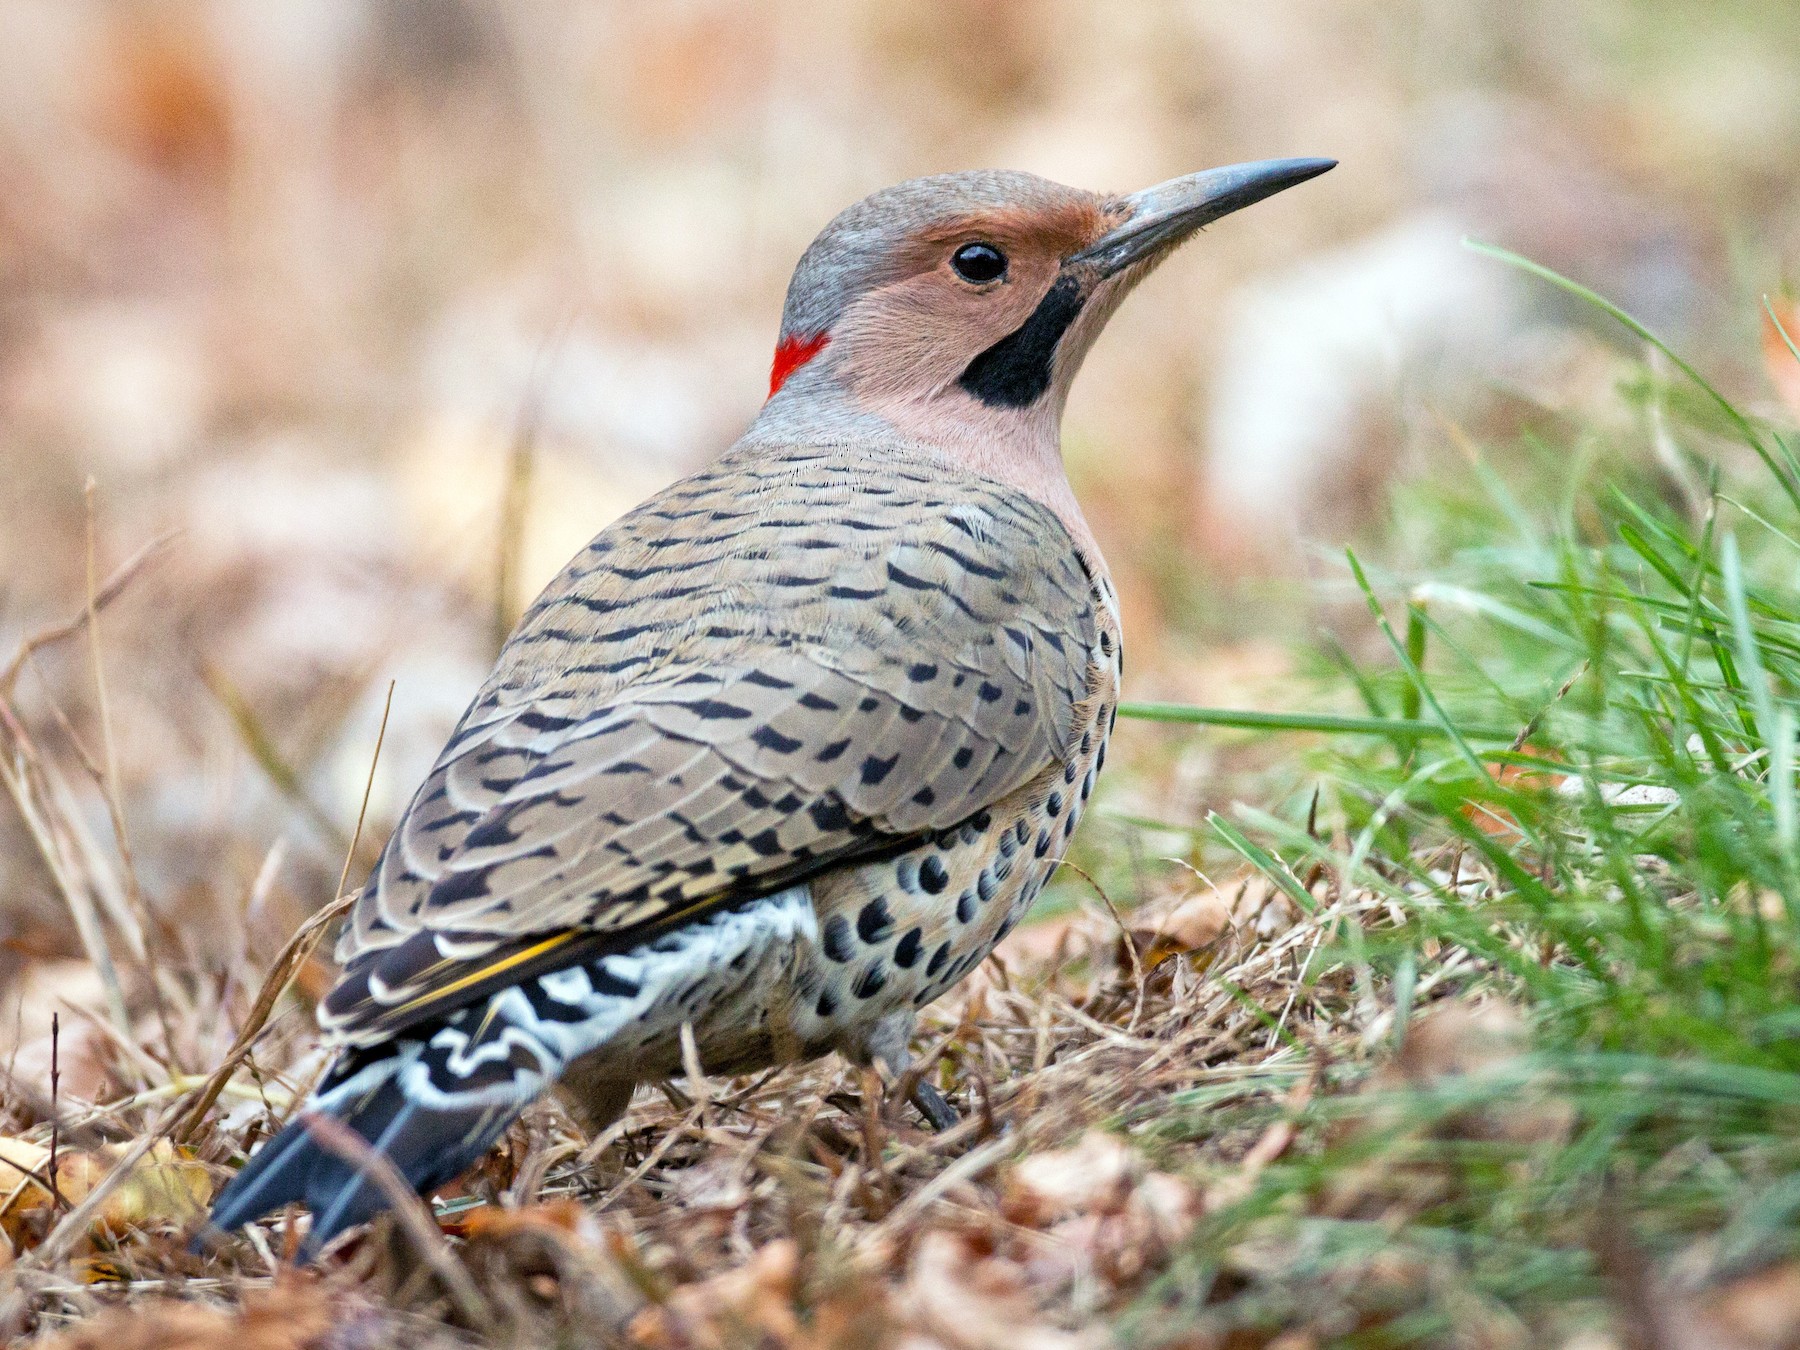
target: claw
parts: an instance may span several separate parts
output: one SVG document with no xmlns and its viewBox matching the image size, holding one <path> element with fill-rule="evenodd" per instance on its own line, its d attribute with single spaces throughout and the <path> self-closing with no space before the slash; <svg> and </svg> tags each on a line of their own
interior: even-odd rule
<svg viewBox="0 0 1800 1350">
<path fill-rule="evenodd" d="M 920 1112 L 934 1131 L 943 1132 L 960 1123 L 960 1117 L 938 1089 L 921 1079 L 914 1087 L 909 1099 Z"/>
</svg>

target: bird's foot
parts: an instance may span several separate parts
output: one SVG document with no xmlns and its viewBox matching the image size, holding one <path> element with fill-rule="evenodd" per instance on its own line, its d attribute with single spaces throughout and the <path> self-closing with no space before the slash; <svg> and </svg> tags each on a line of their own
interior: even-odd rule
<svg viewBox="0 0 1800 1350">
<path fill-rule="evenodd" d="M 960 1123 L 960 1116 L 936 1087 L 922 1079 L 913 1085 L 909 1099 L 935 1132 L 942 1132 L 948 1130 Z"/>
</svg>

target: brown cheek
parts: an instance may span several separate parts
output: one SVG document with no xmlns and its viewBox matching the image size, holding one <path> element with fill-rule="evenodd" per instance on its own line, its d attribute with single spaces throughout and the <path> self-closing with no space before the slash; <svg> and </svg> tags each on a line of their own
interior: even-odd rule
<svg viewBox="0 0 1800 1350">
<path fill-rule="evenodd" d="M 850 308 L 834 330 L 833 341 L 841 349 L 840 368 L 854 388 L 874 398 L 886 398 L 937 390 L 955 382 L 973 358 L 1024 323 L 1053 278 L 1053 265 L 1015 266 L 1011 280 L 991 293 L 975 292 L 938 273 L 919 275 L 868 294 Z"/>
</svg>

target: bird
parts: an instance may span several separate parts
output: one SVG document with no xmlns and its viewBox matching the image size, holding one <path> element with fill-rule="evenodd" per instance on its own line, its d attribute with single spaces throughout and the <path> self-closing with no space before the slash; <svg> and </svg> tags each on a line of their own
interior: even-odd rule
<svg viewBox="0 0 1800 1350">
<path fill-rule="evenodd" d="M 637 1086 L 699 1072 L 737 1075 L 837 1052 L 853 1064 L 905 1074 L 916 1014 L 977 967 L 1019 920 L 1061 861 L 1101 770 L 1117 710 L 1122 658 L 1118 596 L 1061 463 L 1061 417 L 1073 378 L 1108 317 L 1141 279 L 1202 226 L 1333 168 L 1331 159 L 1276 159 L 1195 172 L 1128 195 L 1086 192 L 1019 171 L 976 170 L 916 178 L 876 192 L 837 215 L 801 255 L 786 295 L 766 400 L 742 437 L 719 458 L 607 525 L 526 610 L 354 899 L 336 951 L 341 973 L 317 1011 L 332 1063 L 301 1112 L 252 1155 L 215 1200 L 209 1232 L 230 1230 L 295 1201 L 311 1210 L 307 1254 L 391 1205 L 394 1173 L 426 1195 L 473 1167 L 528 1105 L 553 1088 L 582 1126 L 597 1132 L 623 1115 Z M 941 1093 L 921 1082 L 912 1099 L 933 1128 L 957 1119 Z"/>
</svg>

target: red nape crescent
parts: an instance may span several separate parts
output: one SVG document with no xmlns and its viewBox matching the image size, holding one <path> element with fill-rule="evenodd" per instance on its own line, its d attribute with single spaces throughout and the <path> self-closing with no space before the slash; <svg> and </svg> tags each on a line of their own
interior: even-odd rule
<svg viewBox="0 0 1800 1350">
<path fill-rule="evenodd" d="M 793 372 L 815 357 L 825 346 L 829 339 L 828 334 L 821 332 L 808 337 L 790 337 L 782 340 L 775 351 L 770 376 L 769 396 L 773 397 Z"/>
</svg>

